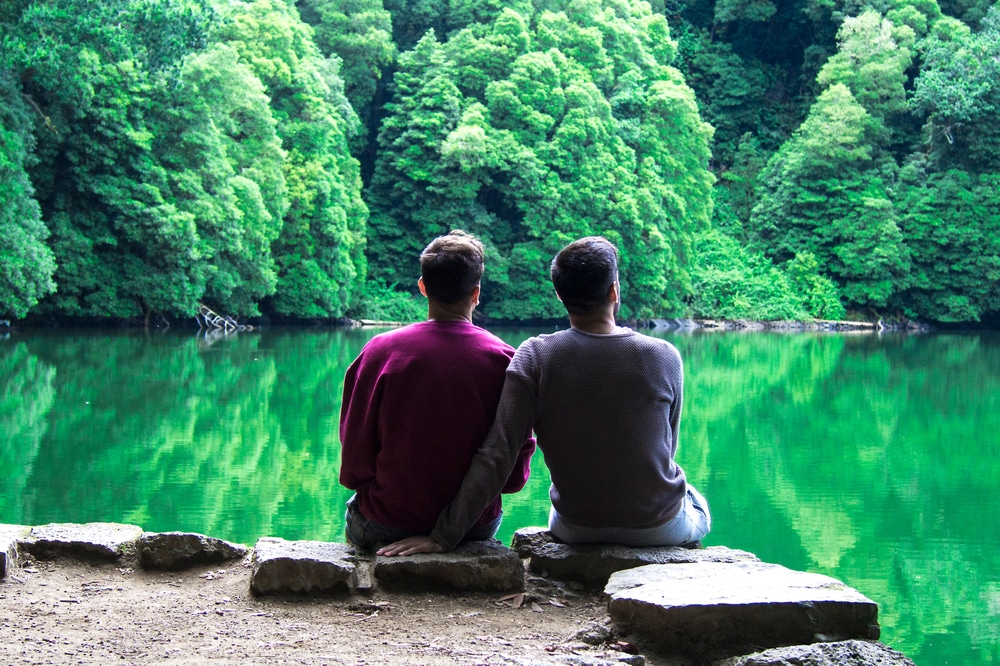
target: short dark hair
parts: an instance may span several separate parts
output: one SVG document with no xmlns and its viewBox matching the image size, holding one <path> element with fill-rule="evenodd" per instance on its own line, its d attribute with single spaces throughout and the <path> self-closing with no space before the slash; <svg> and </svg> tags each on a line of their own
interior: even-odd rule
<svg viewBox="0 0 1000 666">
<path fill-rule="evenodd" d="M 484 269 L 484 249 L 482 244 L 476 237 L 461 230 L 453 230 L 447 234 L 436 238 L 424 249 L 420 256 L 421 274 L 428 298 L 447 305 L 457 303 L 468 297 L 480 282 Z"/>
<path fill-rule="evenodd" d="M 605 238 L 598 236 L 590 236 L 574 241 L 562 249 L 554 258 L 551 264 L 551 278 L 557 294 L 570 314 L 585 315 L 607 303 L 609 289 L 618 277 L 618 252 L 615 246 Z"/>
</svg>

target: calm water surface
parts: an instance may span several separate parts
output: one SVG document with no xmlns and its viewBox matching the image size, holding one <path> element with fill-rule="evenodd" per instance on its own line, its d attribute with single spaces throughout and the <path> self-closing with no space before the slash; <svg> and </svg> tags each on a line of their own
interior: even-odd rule
<svg viewBox="0 0 1000 666">
<path fill-rule="evenodd" d="M 1000 335 L 900 335 L 665 334 L 685 357 L 686 391 L 679 458 L 690 479 L 708 496 L 716 524 L 706 543 L 753 551 L 763 560 L 838 577 L 879 603 L 884 640 L 922 665 L 1000 663 L 1000 462 Z M 15 332 L 0 340 L 0 523 L 115 521 L 136 524 L 150 531 L 190 530 L 252 545 L 259 536 L 342 541 L 345 490 L 337 484 L 340 456 L 337 432 L 343 372 L 375 330 L 263 330 L 210 340 L 188 330 L 149 334 L 87 331 Z M 539 453 L 526 491 L 505 498 L 504 541 L 519 527 L 546 523 L 548 477 Z M 537 330 L 497 330 L 514 346 Z"/>
</svg>

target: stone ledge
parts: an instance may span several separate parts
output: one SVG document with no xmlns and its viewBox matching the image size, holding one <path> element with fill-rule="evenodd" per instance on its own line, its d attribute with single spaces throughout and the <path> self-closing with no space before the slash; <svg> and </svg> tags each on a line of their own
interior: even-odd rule
<svg viewBox="0 0 1000 666">
<path fill-rule="evenodd" d="M 592 585 L 604 585 L 613 573 L 637 567 L 654 564 L 759 562 L 758 558 L 751 553 L 720 546 L 704 548 L 668 547 L 629 547 L 613 544 L 567 544 L 557 541 L 547 529 L 539 527 L 530 527 L 519 530 L 514 534 L 512 546 L 521 557 L 529 558 L 529 568 L 535 572 L 544 572 L 553 577 L 574 580 Z"/>
<path fill-rule="evenodd" d="M 380 584 L 392 589 L 411 591 L 434 589 L 493 592 L 524 591 L 524 566 L 517 553 L 494 540 L 468 542 L 445 554 L 421 554 L 409 556 L 375 557 L 373 574 Z"/>
<path fill-rule="evenodd" d="M 243 558 L 249 550 L 246 546 L 195 533 L 176 532 L 154 533 L 142 533 L 139 542 L 139 557 L 141 566 L 146 569 L 174 571 L 200 565 L 210 564 Z"/>
<path fill-rule="evenodd" d="M 257 541 L 251 560 L 251 591 L 255 594 L 350 592 L 369 595 L 379 583 L 400 590 L 520 591 L 524 589 L 524 568 L 519 556 L 496 540 L 464 544 L 450 553 L 373 559 L 342 542 L 295 541 L 266 537 Z M 19 562 L 19 553 L 26 552 L 40 559 L 63 557 L 86 560 L 109 561 L 127 560 L 149 570 L 175 570 L 243 558 L 251 551 L 245 546 L 195 533 L 175 532 L 157 533 L 145 532 L 138 526 L 114 523 L 90 523 L 86 524 L 51 524 L 35 527 L 0 525 L 0 579 Z"/>
<path fill-rule="evenodd" d="M 257 595 L 288 593 L 349 593 L 352 588 L 351 581 L 355 574 L 359 553 L 349 544 L 314 541 L 289 541 L 278 538 L 266 537 L 258 540 L 253 551 L 250 590 Z"/>
<path fill-rule="evenodd" d="M 758 562 L 649 565 L 613 574 L 605 589 L 612 621 L 623 628 L 638 632 L 669 653 L 721 658 L 770 648 L 849 639 L 877 640 L 880 632 L 877 621 L 878 607 L 874 602 L 835 579 L 818 574 L 794 571 L 778 565 Z"/>
<path fill-rule="evenodd" d="M 25 551 L 38 558 L 47 559 L 63 556 L 86 559 L 112 561 L 135 554 L 138 541 L 143 532 L 142 528 L 134 525 L 95 522 L 86 524 L 56 523 L 33 527 L 27 537 L 19 540 L 19 546 Z"/>
<path fill-rule="evenodd" d="M 19 558 L 18 541 L 27 537 L 30 532 L 31 528 L 27 526 L 3 524 L 0 524 L 0 580 L 6 577 L 8 571 L 13 568 L 18 566 Z"/>
<path fill-rule="evenodd" d="M 878 664 L 889 666 L 914 666 L 908 658 L 875 640 L 879 634 L 876 604 L 836 579 L 759 562 L 751 553 L 718 547 L 695 550 L 676 548 L 627 548 L 613 545 L 573 546 L 557 543 L 544 528 L 526 528 L 515 534 L 514 545 L 521 555 L 549 568 L 550 574 L 596 580 L 611 568 L 629 566 L 612 574 L 605 588 L 610 619 L 621 630 L 633 632 L 687 662 L 695 655 L 699 663 L 721 658 L 711 666 L 776 666 L 793 662 L 820 666 Z M 371 593 L 375 588 L 375 571 L 387 586 L 403 590 L 515 591 L 524 589 L 524 567 L 519 555 L 496 541 L 467 544 L 449 554 L 372 559 L 346 544 L 262 538 L 253 551 L 250 588 L 256 594 L 331 592 Z M 247 547 L 192 533 L 143 533 L 136 526 L 107 523 L 85 524 L 56 524 L 34 527 L 0 524 L 0 580 L 18 563 L 25 551 L 39 557 L 75 557 L 79 559 L 143 560 L 145 569 L 193 566 L 243 556 Z"/>
<path fill-rule="evenodd" d="M 256 595 L 290 593 L 371 593 L 376 585 L 396 591 L 468 591 L 497 592 L 520 591 L 524 589 L 524 570 L 522 561 L 514 552 L 495 540 L 466 543 L 448 553 L 390 557 L 370 556 L 347 544 L 312 541 L 290 541 L 272 538 L 261 538 L 255 545 L 252 558 L 251 591 Z"/>
<path fill-rule="evenodd" d="M 144 532 L 139 526 L 114 523 L 61 524 L 57 523 L 33 527 L 8 525 L 0 525 L 0 573 L 17 564 L 21 551 L 40 559 L 50 559 L 58 557 L 103 561 L 138 560 L 139 565 L 146 569 L 173 570 L 243 558 L 250 550 L 245 546 L 194 533 L 175 532 L 157 533 Z"/>
</svg>

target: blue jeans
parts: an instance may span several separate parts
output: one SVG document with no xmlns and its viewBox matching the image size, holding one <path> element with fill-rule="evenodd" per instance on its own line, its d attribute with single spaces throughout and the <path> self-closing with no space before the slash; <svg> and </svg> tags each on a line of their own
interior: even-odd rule
<svg viewBox="0 0 1000 666">
<path fill-rule="evenodd" d="M 426 536 L 426 532 L 422 531 L 396 528 L 383 525 L 370 520 L 363 515 L 358 507 L 355 494 L 347 503 L 345 532 L 348 543 L 365 550 L 373 550 L 381 546 L 413 536 Z M 464 536 L 462 542 L 491 539 L 498 530 L 502 518 L 502 514 L 492 522 L 482 526 L 473 528 Z"/>
<path fill-rule="evenodd" d="M 663 525 L 651 528 L 591 528 L 578 526 L 567 522 L 553 507 L 550 512 L 549 528 L 553 535 L 566 543 L 612 543 L 635 547 L 654 546 L 680 546 L 692 544 L 701 540 L 711 530 L 711 520 L 707 500 L 689 484 L 680 509 L 675 517 Z"/>
</svg>

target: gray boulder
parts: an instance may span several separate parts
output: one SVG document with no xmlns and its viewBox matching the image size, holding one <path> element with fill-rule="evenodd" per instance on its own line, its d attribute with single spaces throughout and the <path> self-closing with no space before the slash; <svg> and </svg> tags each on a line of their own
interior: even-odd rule
<svg viewBox="0 0 1000 666">
<path fill-rule="evenodd" d="M 356 551 L 349 544 L 314 541 L 287 541 L 283 539 L 267 537 L 259 539 L 255 545 L 252 558 L 250 589 L 256 595 L 287 593 L 329 593 L 350 592 L 356 578 L 355 573 L 358 559 Z"/>
<path fill-rule="evenodd" d="M 835 579 L 818 574 L 794 571 L 778 565 L 755 562 L 649 565 L 612 574 L 605 589 L 612 621 L 626 630 L 636 631 L 669 653 L 695 655 L 705 658 L 722 658 L 777 647 L 850 639 L 877 640 L 880 632 L 877 620 L 878 607 L 874 602 Z"/>
<path fill-rule="evenodd" d="M 138 541 L 143 532 L 141 527 L 125 524 L 96 522 L 83 524 L 56 523 L 33 527 L 27 537 L 21 541 L 23 549 L 36 557 L 43 559 L 58 557 L 66 557 L 95 560 L 114 560 L 135 554 Z"/>
<path fill-rule="evenodd" d="M 243 558 L 250 550 L 244 545 L 231 543 L 223 540 L 195 533 L 175 532 L 144 533 L 139 540 L 139 549 L 140 563 L 145 569 L 166 570 L 178 570 L 200 565 L 217 563 Z"/>
<path fill-rule="evenodd" d="M 615 572 L 651 564 L 670 564 L 719 562 L 726 563 L 759 561 L 756 556 L 748 552 L 721 547 L 697 548 L 673 547 L 630 547 L 613 544 L 571 545 L 558 542 L 546 528 L 532 527 L 518 530 L 513 537 L 512 546 L 521 557 L 529 558 L 529 568 L 535 572 L 545 571 L 554 578 L 575 580 L 589 584 L 603 585 Z"/>
<path fill-rule="evenodd" d="M 511 547 L 521 558 L 528 558 L 534 550 L 538 549 L 547 544 L 556 542 L 550 531 L 544 527 L 533 526 L 519 529 L 514 533 L 511 543 Z"/>
<path fill-rule="evenodd" d="M 376 556 L 373 573 L 380 585 L 388 589 L 413 591 L 445 589 L 450 590 L 495 592 L 504 591 L 522 591 L 524 587 L 524 571 L 523 564 L 517 553 L 495 540 L 466 542 L 448 553 L 390 557 Z"/>
<path fill-rule="evenodd" d="M 6 577 L 8 571 L 17 566 L 19 561 L 18 540 L 27 537 L 30 532 L 30 527 L 17 525 L 0 524 L 0 580 Z"/>
<path fill-rule="evenodd" d="M 914 666 L 914 662 L 901 653 L 879 642 L 874 642 L 853 640 L 849 641 L 794 646 L 772 649 L 757 653 L 713 662 L 712 666 L 786 666 L 793 664 L 800 666 Z"/>
</svg>

